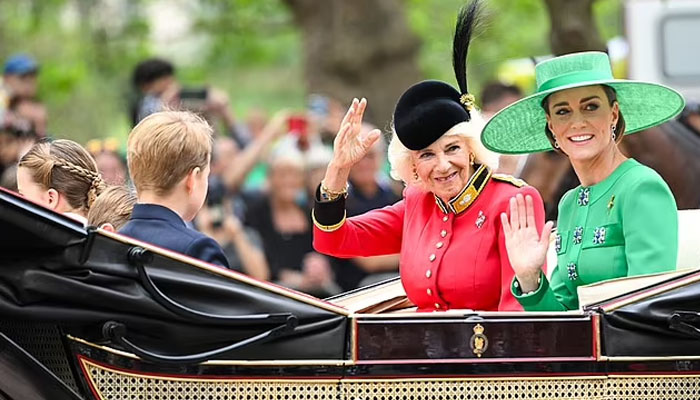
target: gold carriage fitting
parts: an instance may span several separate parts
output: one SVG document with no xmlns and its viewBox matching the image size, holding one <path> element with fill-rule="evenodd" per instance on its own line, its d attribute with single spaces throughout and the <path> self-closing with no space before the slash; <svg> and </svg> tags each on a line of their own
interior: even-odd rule
<svg viewBox="0 0 700 400">
<path fill-rule="evenodd" d="M 0 388 L 0 399 L 192 399 L 356 400 L 467 399 L 700 399 L 700 301 L 700 271 L 694 270 L 608 282 L 587 288 L 581 295 L 582 310 L 546 313 L 505 313 L 464 310 L 416 314 L 397 279 L 388 281 L 323 300 L 254 279 L 118 235 L 90 228 L 27 201 L 11 192 L 0 191 Z"/>
</svg>

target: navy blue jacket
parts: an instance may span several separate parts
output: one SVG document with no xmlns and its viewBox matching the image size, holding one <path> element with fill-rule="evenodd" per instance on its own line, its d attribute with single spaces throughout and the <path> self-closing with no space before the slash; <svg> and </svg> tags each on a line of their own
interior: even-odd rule
<svg viewBox="0 0 700 400">
<path fill-rule="evenodd" d="M 121 234 L 196 258 L 214 264 L 230 268 L 225 255 L 219 244 L 213 239 L 195 230 L 188 228 L 182 218 L 169 208 L 153 204 L 135 204 L 131 218 L 119 231 Z"/>
</svg>

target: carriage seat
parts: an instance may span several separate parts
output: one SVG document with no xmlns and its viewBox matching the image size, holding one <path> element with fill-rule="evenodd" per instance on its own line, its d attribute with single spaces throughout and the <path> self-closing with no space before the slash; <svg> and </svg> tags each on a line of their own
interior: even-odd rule
<svg viewBox="0 0 700 400">
<path fill-rule="evenodd" d="M 700 209 L 689 209 L 687 210 L 679 210 L 678 215 L 678 224 L 679 228 L 678 241 L 678 255 L 676 269 L 700 268 Z"/>
<path fill-rule="evenodd" d="M 676 266 L 676 270 L 700 268 L 700 209 L 678 210 L 678 225 L 679 229 L 678 236 L 678 253 Z M 550 242 L 547 254 L 547 268 L 546 275 L 549 278 L 557 262 L 557 257 L 554 248 L 554 243 L 556 235 L 555 229 L 550 236 Z"/>
</svg>

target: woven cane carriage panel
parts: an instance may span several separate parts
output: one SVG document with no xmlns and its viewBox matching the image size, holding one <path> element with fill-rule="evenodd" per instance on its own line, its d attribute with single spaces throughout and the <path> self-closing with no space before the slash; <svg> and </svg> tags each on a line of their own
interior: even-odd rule
<svg viewBox="0 0 700 400">
<path fill-rule="evenodd" d="M 82 360 L 83 367 L 87 373 L 89 381 L 99 398 L 105 400 L 242 400 L 339 400 L 339 381 L 330 379 L 326 381 L 308 380 L 230 379 L 208 379 L 165 377 L 149 375 L 140 375 L 107 368 Z"/>
<path fill-rule="evenodd" d="M 64 346 L 61 337 L 61 333 L 56 325 L 43 323 L 16 321 L 0 321 L 0 330 L 4 333 L 39 361 L 71 388 L 75 391 L 78 391 Z"/>
<path fill-rule="evenodd" d="M 612 377 L 607 380 L 607 391 L 609 399 L 664 399 L 693 400 L 700 399 L 700 376 L 647 376 L 643 377 Z"/>
<path fill-rule="evenodd" d="M 605 399 L 605 377 L 592 377 L 571 379 L 555 378 L 499 379 L 459 379 L 397 381 L 343 382 L 343 399 L 354 400 L 484 400 L 509 399 L 589 399 L 593 400 Z"/>
<path fill-rule="evenodd" d="M 498 378 L 390 379 L 385 380 L 363 379 L 294 380 L 252 379 L 199 379 L 135 374 L 98 365 L 86 360 L 81 361 L 90 383 L 99 399 L 120 400 L 231 400 L 235 399 L 254 400 L 422 400 L 495 400 L 518 399 L 561 400 L 676 399 L 681 400 L 700 399 L 700 376 L 618 376 L 510 378 Z"/>
<path fill-rule="evenodd" d="M 354 400 L 485 400 L 528 399 L 556 400 L 601 399 L 609 400 L 630 399 L 700 399 L 700 377 L 667 377 L 645 376 L 647 377 L 534 378 L 512 379 L 485 379 L 393 381 L 343 382 L 343 399 Z"/>
</svg>

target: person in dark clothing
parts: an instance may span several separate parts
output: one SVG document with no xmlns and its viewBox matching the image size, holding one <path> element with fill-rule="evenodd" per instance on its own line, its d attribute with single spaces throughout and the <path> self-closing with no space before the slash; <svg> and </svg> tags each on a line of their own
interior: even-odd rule
<svg viewBox="0 0 700 400">
<path fill-rule="evenodd" d="M 312 222 L 305 196 L 304 175 L 305 161 L 299 152 L 288 151 L 277 151 L 270 163 L 268 178 L 269 189 L 267 197 L 248 207 L 245 223 L 258 231 L 262 238 L 265 255 L 270 269 L 270 279 L 282 285 L 309 293 L 319 297 L 323 297 L 337 293 L 339 289 L 335 283 L 328 258 L 315 252 L 312 246 Z"/>
<path fill-rule="evenodd" d="M 217 242 L 204 234 L 187 227 L 185 221 L 191 221 L 203 205 L 207 191 L 212 147 L 212 129 L 206 121 L 191 112 L 168 111 L 155 113 L 142 120 L 131 132 L 127 144 L 127 158 L 131 179 L 136 189 L 138 202 L 134 207 L 130 220 L 119 232 L 128 236 L 214 264 L 229 268 L 228 263 L 223 251 Z"/>
</svg>

